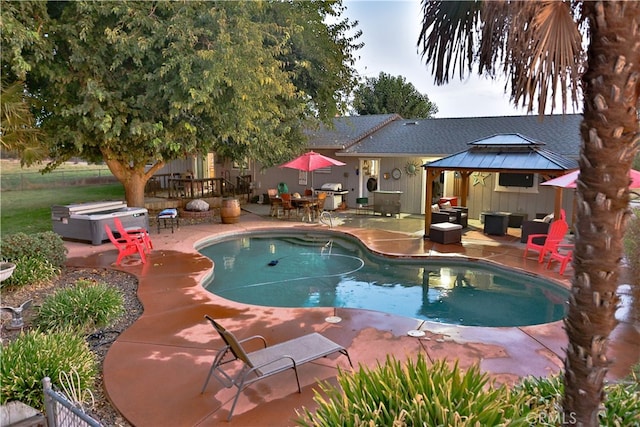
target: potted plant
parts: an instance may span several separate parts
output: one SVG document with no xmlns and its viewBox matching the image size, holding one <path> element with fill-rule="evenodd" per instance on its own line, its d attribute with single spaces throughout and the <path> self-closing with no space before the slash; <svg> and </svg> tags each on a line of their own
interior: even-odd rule
<svg viewBox="0 0 640 427">
<path fill-rule="evenodd" d="M 16 264 L 9 262 L 2 261 L 0 264 L 0 282 L 1 282 L 9 278 L 12 274 L 16 267 Z"/>
</svg>

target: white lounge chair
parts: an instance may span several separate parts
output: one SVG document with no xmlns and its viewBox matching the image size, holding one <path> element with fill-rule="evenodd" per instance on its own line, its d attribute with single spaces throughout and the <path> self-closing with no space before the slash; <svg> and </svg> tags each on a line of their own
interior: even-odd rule
<svg viewBox="0 0 640 427">
<path fill-rule="evenodd" d="M 350 365 L 353 366 L 348 353 L 346 349 L 318 333 L 312 333 L 271 346 L 267 345 L 266 340 L 261 336 L 254 336 L 238 341 L 235 336 L 206 314 L 206 319 L 210 322 L 226 343 L 217 353 L 201 392 L 204 392 L 212 375 L 227 388 L 234 386 L 238 388 L 234 401 L 227 419 L 230 420 L 241 392 L 251 384 L 261 379 L 292 369 L 295 373 L 299 394 L 301 390 L 298 374 L 297 367 L 305 363 L 339 352 L 347 357 Z M 224 371 L 223 365 L 238 360 L 244 364 L 239 372 L 232 377 Z M 261 340 L 264 348 L 248 353 L 244 350 L 242 344 L 253 339 Z"/>
</svg>

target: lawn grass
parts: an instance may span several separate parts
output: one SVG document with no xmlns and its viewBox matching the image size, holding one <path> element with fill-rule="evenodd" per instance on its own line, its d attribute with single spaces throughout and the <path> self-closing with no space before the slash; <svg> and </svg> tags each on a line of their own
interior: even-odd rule
<svg viewBox="0 0 640 427">
<path fill-rule="evenodd" d="M 1 187 L 2 191 L 19 191 L 39 189 L 55 187 L 61 187 L 78 184 L 82 185 L 89 183 L 93 180 L 93 184 L 115 179 L 106 165 L 89 164 L 82 162 L 68 162 L 61 165 L 51 172 L 44 174 L 40 172 L 44 167 L 44 164 L 22 167 L 18 160 L 12 160 L 2 159 L 0 162 L 0 170 L 2 174 Z"/>
<path fill-rule="evenodd" d="M 51 208 L 54 205 L 62 205 L 107 200 L 124 200 L 124 189 L 121 183 L 86 186 L 73 186 L 21 191 L 3 191 L 0 196 L 0 237 L 18 232 L 24 232 L 29 234 L 46 231 L 52 231 Z"/>
<path fill-rule="evenodd" d="M 28 166 L 21 166 L 19 160 L 5 159 L 0 159 L 0 166 L 3 176 L 10 175 L 30 173 L 36 173 L 40 174 L 40 170 L 44 168 L 45 164 L 39 164 Z M 67 172 L 75 174 L 100 170 L 111 173 L 105 164 L 89 164 L 85 162 L 67 162 L 57 167 L 54 172 Z M 50 174 L 48 174 L 41 175 L 45 177 Z"/>
</svg>

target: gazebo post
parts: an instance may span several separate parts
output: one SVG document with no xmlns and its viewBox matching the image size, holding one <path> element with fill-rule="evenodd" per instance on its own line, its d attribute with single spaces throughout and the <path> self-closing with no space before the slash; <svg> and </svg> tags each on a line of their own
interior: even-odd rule
<svg viewBox="0 0 640 427">
<path fill-rule="evenodd" d="M 470 171 L 464 170 L 466 171 L 460 171 L 461 177 L 462 178 L 461 185 L 460 206 L 467 206 L 467 197 L 469 190 L 469 178 L 472 172 Z"/>
<path fill-rule="evenodd" d="M 425 211 L 425 223 L 424 238 L 429 237 L 429 232 L 432 219 L 431 210 L 431 206 L 433 195 L 433 183 L 435 179 L 442 171 L 438 169 L 430 169 L 426 167 L 426 188 Z"/>
</svg>

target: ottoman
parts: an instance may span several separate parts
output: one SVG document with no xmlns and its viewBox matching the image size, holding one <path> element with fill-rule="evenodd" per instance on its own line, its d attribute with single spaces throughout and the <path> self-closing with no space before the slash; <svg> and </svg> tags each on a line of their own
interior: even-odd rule
<svg viewBox="0 0 640 427">
<path fill-rule="evenodd" d="M 455 224 L 448 222 L 441 223 L 433 224 L 430 226 L 430 230 L 429 239 L 432 241 L 443 244 L 457 243 L 461 242 L 461 231 L 463 227 L 459 224 Z"/>
</svg>

